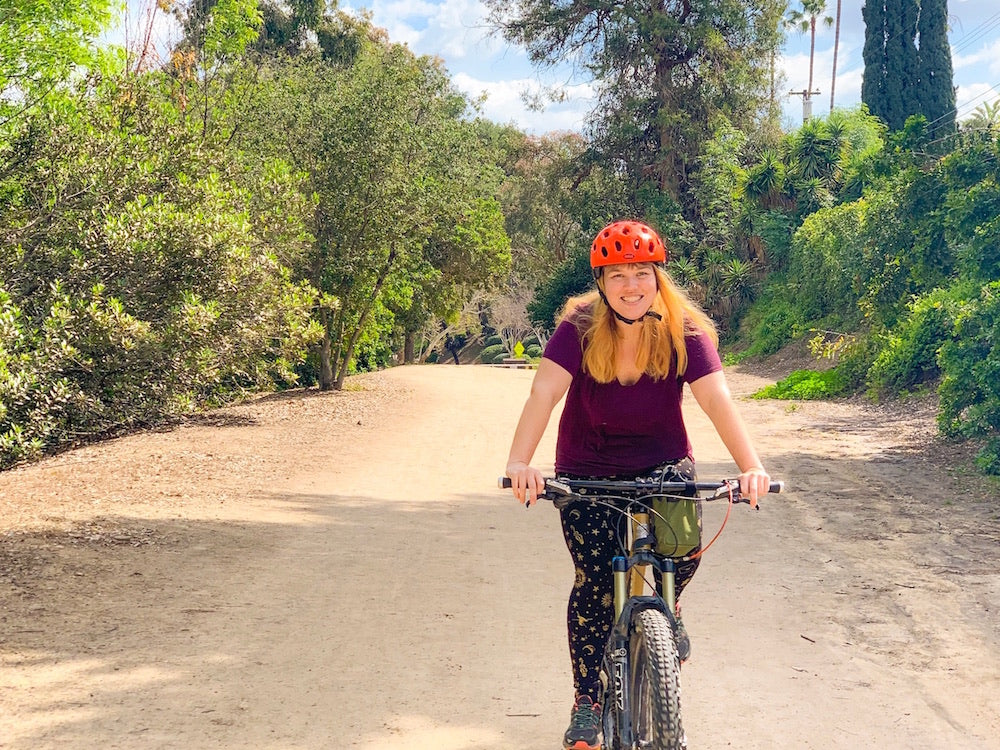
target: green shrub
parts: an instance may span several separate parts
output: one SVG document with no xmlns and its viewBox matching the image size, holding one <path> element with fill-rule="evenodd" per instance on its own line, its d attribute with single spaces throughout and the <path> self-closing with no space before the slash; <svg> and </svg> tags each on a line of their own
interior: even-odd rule
<svg viewBox="0 0 1000 750">
<path fill-rule="evenodd" d="M 776 286 L 769 289 L 749 313 L 745 323 L 746 337 L 751 342 L 742 356 L 767 356 L 776 353 L 797 337 L 801 331 L 803 320 L 800 310 L 783 288 Z"/>
<path fill-rule="evenodd" d="M 842 374 L 836 368 L 823 372 L 808 370 L 797 370 L 782 380 L 755 393 L 753 397 L 760 399 L 768 398 L 781 399 L 811 400 L 829 398 L 845 394 L 847 384 Z"/>
<path fill-rule="evenodd" d="M 880 394 L 899 394 L 915 386 L 937 378 L 940 374 L 938 355 L 941 346 L 952 337 L 955 319 L 964 303 L 973 293 L 967 284 L 952 288 L 936 290 L 911 302 L 907 313 L 892 331 L 882 337 L 880 350 L 874 359 L 867 377 L 868 386 Z"/>
<path fill-rule="evenodd" d="M 536 359 L 542 357 L 543 350 L 541 346 L 536 343 L 528 346 L 525 351 L 526 356 L 530 359 Z"/>
<path fill-rule="evenodd" d="M 21 118 L 10 142 L 0 141 L 0 163 L 9 167 L 2 190 L 17 199 L 0 201 L 0 469 L 88 438 L 150 424 L 170 415 L 231 400 L 251 389 L 296 381 L 293 367 L 319 332 L 309 321 L 315 299 L 312 289 L 293 280 L 289 269 L 310 245 L 304 222 L 312 206 L 300 191 L 301 178 L 277 162 L 250 173 L 237 167 L 234 154 L 190 133 L 155 107 L 131 109 L 132 97 L 155 97 L 138 80 L 125 97 L 116 82 L 108 80 L 89 97 L 69 98 Z"/>
<path fill-rule="evenodd" d="M 499 362 L 504 358 L 508 356 L 506 349 L 503 344 L 494 344 L 484 348 L 480 355 L 481 362 L 485 364 L 494 364 Z"/>
<path fill-rule="evenodd" d="M 869 207 L 865 201 L 856 202 L 819 210 L 807 217 L 794 235 L 789 262 L 789 285 L 801 316 L 812 321 L 833 314 L 838 317 L 838 329 L 859 319 L 857 301 L 863 289 L 859 284 L 863 277 L 866 213 Z"/>
<path fill-rule="evenodd" d="M 984 285 L 978 298 L 965 305 L 956 318 L 953 338 L 942 345 L 939 358 L 943 376 L 939 389 L 940 399 L 939 425 L 945 434 L 985 440 L 984 447 L 978 457 L 979 466 L 988 473 L 1000 475 L 1000 347 L 996 343 L 1000 338 L 1000 280 Z"/>
</svg>

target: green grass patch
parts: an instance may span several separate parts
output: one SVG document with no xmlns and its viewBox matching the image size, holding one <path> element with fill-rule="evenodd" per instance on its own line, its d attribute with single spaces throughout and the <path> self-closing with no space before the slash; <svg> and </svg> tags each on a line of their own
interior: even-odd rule
<svg viewBox="0 0 1000 750">
<path fill-rule="evenodd" d="M 843 394 L 849 388 L 846 378 L 834 368 L 826 371 L 800 370 L 793 372 L 784 379 L 762 389 L 752 396 L 757 399 L 812 400 L 836 397 Z"/>
</svg>

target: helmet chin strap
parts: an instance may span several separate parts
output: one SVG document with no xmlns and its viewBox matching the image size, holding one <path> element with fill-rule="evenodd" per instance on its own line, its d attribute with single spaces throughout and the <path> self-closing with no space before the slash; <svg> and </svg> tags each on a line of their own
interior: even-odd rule
<svg viewBox="0 0 1000 750">
<path fill-rule="evenodd" d="M 662 320 L 662 316 L 657 312 L 651 309 L 647 310 L 644 315 L 637 319 L 629 319 L 617 312 L 610 304 L 602 288 L 598 284 L 597 286 L 600 297 L 618 320 L 629 325 L 631 325 L 642 320 L 647 317 L 651 317 L 657 320 Z"/>
</svg>

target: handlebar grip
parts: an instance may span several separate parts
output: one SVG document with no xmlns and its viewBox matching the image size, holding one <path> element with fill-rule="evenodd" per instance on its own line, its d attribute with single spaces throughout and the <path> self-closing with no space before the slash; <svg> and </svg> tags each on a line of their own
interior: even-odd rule
<svg viewBox="0 0 1000 750">
<path fill-rule="evenodd" d="M 498 478 L 497 484 L 499 489 L 510 489 L 512 485 L 511 478 L 504 476 Z"/>
<path fill-rule="evenodd" d="M 785 482 L 781 481 L 772 481 L 769 486 L 769 493 L 780 493 L 784 491 Z"/>
</svg>

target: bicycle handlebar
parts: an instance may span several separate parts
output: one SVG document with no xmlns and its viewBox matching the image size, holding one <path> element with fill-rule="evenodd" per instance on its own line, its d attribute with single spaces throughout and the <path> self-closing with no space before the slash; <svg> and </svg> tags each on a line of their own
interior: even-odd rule
<svg viewBox="0 0 1000 750">
<path fill-rule="evenodd" d="M 735 479 L 708 482 L 690 481 L 676 481 L 662 482 L 654 478 L 638 478 L 634 480 L 586 480 L 545 478 L 546 491 L 539 497 L 548 498 L 550 491 L 558 497 L 580 496 L 585 497 L 594 494 L 605 494 L 629 497 L 658 494 L 685 494 L 690 497 L 700 492 L 715 491 L 719 497 L 727 497 L 731 491 L 739 496 L 739 482 Z M 784 483 L 780 481 L 770 482 L 769 493 L 781 493 L 784 488 Z M 509 477 L 499 477 L 498 482 L 499 489 L 509 489 L 512 485 Z"/>
</svg>

